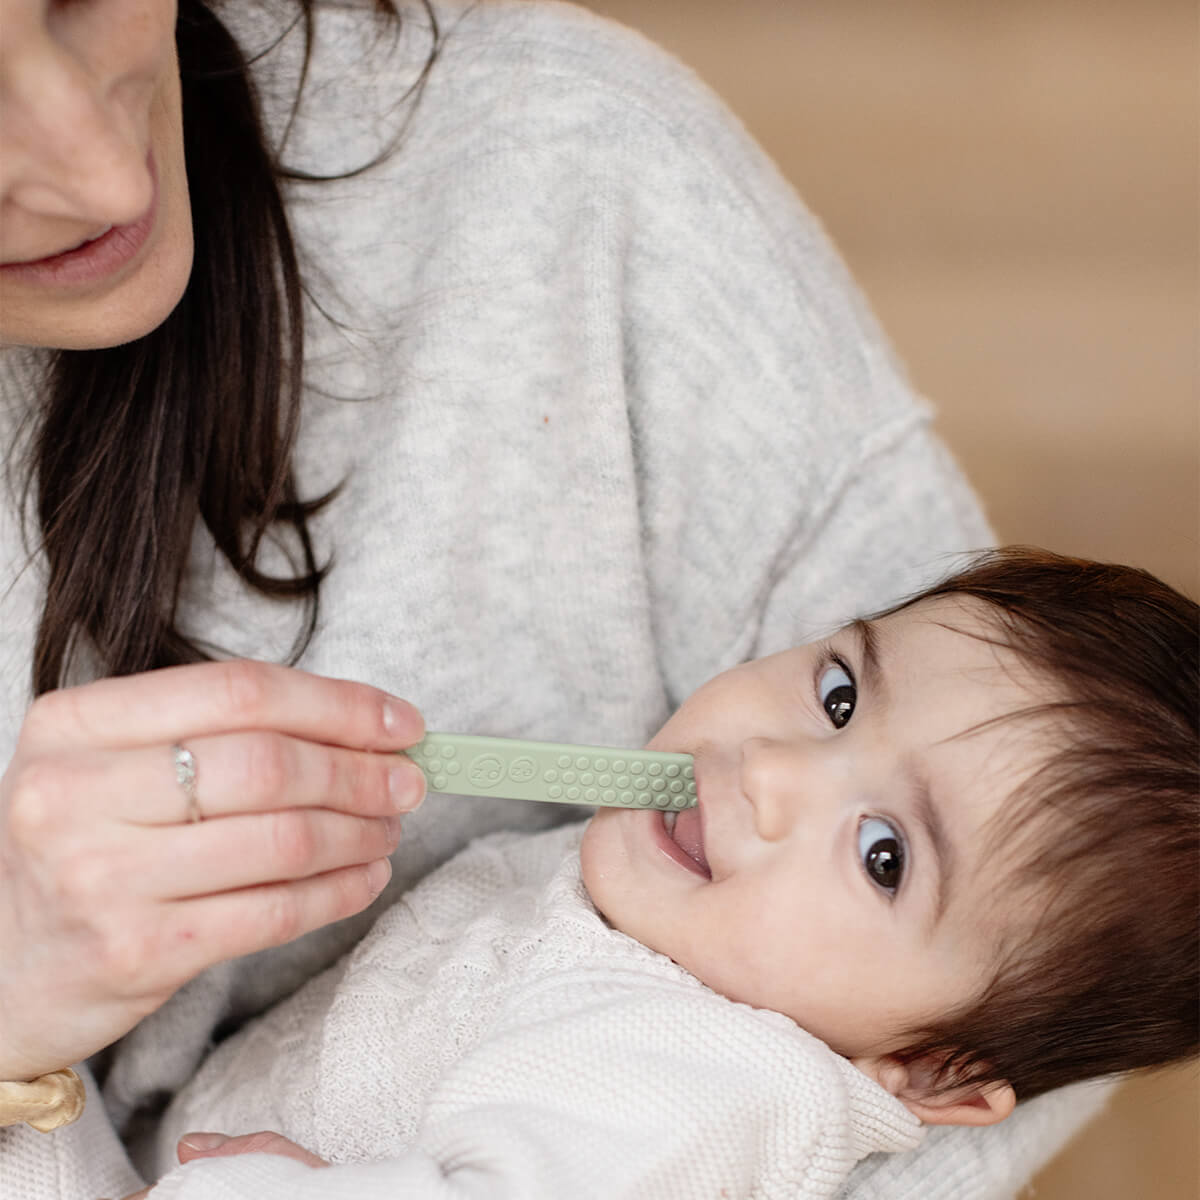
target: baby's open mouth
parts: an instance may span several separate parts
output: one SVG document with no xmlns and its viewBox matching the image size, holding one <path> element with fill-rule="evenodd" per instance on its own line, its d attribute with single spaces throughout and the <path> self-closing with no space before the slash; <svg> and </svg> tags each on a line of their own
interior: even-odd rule
<svg viewBox="0 0 1200 1200">
<path fill-rule="evenodd" d="M 703 834 L 700 809 L 696 806 L 679 812 L 669 811 L 663 814 L 663 825 L 667 835 L 694 864 L 700 873 L 711 879 L 711 871 L 704 851 Z"/>
</svg>

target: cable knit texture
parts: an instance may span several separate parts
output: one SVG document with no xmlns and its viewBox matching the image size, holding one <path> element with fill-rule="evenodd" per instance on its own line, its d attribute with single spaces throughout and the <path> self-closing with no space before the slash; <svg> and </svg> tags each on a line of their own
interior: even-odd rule
<svg viewBox="0 0 1200 1200">
<path fill-rule="evenodd" d="M 167 1113 L 159 1140 L 158 1167 L 170 1168 L 178 1135 L 196 1127 L 238 1133 L 271 1126 L 335 1163 L 391 1161 L 387 1194 L 458 1197 L 477 1191 L 496 1197 L 742 1196 L 803 1198 L 833 1196 L 852 1164 L 868 1152 L 910 1149 L 920 1140 L 921 1125 L 893 1098 L 788 1019 L 721 998 L 670 961 L 606 926 L 588 900 L 579 875 L 579 826 L 536 835 L 500 834 L 471 846 L 385 913 L 348 958 L 220 1047 Z M 176 1169 L 154 1192 L 155 1200 L 206 1196 L 214 1178 L 236 1189 L 250 1164 L 229 1160 Z"/>
<path fill-rule="evenodd" d="M 289 185 L 287 201 L 310 291 L 340 324 L 310 311 L 304 416 L 295 461 L 300 492 L 308 496 L 345 484 L 312 524 L 319 559 L 333 556 L 318 627 L 301 666 L 366 681 L 413 699 L 432 728 L 552 740 L 640 746 L 697 684 L 743 658 L 807 640 L 852 614 L 877 610 L 943 573 L 955 553 L 991 540 L 978 507 L 816 221 L 732 117 L 689 72 L 633 34 L 567 5 L 435 0 L 443 45 L 419 98 L 402 99 L 428 58 L 429 26 L 420 5 L 404 0 L 402 32 L 377 38 L 363 4 L 320 4 L 307 96 L 285 150 L 291 165 L 325 173 L 358 165 L 399 135 L 396 151 L 376 168 L 337 182 Z M 373 912 L 202 974 L 93 1065 L 101 1086 L 78 1123 L 44 1136 L 22 1126 L 0 1130 L 0 1194 L 7 1200 L 87 1200 L 127 1194 L 152 1170 L 156 1119 L 223 1034 L 333 964 L 371 924 Z M 997 1195 L 1030 1172 L 1094 1106 L 1056 1097 L 980 1136 L 962 1130 L 855 1172 L 863 1196 L 929 1200 L 962 1162 L 973 1183 L 954 1200 Z M 199 530 L 181 596 L 181 622 L 198 641 L 257 658 L 285 656 L 297 629 L 298 610 L 247 591 Z M 45 580 L 43 563 L 21 539 L 13 489 L 0 492 L 0 764 L 8 763 L 29 702 L 30 652 Z M 553 806 L 469 799 L 428 803 L 406 820 L 385 904 L 480 834 L 560 822 Z M 0 444 L 12 448 L 38 395 L 44 355 L 0 348 Z M 295 30 L 254 65 L 273 135 L 283 133 L 300 60 Z M 219 7 L 252 53 L 273 45 L 295 13 L 291 3 L 249 0 Z M 306 1176 L 284 1160 L 258 1160 L 251 1197 L 291 1196 Z M 319 1196 L 371 1195 L 335 1172 L 324 1172 Z M 163 804 L 180 804 L 164 747 Z M 263 571 L 290 569 L 265 545 Z M 344 1169 L 387 1176 L 386 1163 Z"/>
</svg>

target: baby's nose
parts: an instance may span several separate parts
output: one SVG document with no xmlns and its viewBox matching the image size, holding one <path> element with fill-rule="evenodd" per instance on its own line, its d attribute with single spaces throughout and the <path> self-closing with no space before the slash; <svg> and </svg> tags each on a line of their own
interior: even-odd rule
<svg viewBox="0 0 1200 1200">
<path fill-rule="evenodd" d="M 825 786 L 816 749 L 800 742 L 763 738 L 745 740 L 742 747 L 741 778 L 742 788 L 752 807 L 756 832 L 767 842 L 784 838 Z"/>
</svg>

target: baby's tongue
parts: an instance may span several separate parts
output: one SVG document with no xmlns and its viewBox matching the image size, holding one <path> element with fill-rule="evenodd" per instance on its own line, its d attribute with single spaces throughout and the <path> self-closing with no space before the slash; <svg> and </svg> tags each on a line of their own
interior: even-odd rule
<svg viewBox="0 0 1200 1200">
<path fill-rule="evenodd" d="M 673 839 L 680 848 L 701 867 L 703 871 L 711 877 L 711 872 L 704 851 L 699 807 L 693 807 L 679 812 L 677 817 L 672 835 Z"/>
</svg>

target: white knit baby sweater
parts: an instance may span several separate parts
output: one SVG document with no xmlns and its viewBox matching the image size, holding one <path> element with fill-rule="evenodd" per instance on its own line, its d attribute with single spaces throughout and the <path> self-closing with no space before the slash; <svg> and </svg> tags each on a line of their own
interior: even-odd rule
<svg viewBox="0 0 1200 1200">
<path fill-rule="evenodd" d="M 609 927 L 592 908 L 579 878 L 579 825 L 538 835 L 498 834 L 471 846 L 386 912 L 351 955 L 220 1047 L 167 1113 L 159 1140 L 159 1169 L 172 1167 L 177 1136 L 190 1129 L 277 1130 L 335 1163 L 375 1163 L 367 1168 L 301 1172 L 289 1187 L 294 1198 L 354 1195 L 360 1200 L 486 1196 L 497 1200 L 740 1197 L 803 1199 L 832 1196 L 855 1161 L 868 1152 L 910 1149 L 920 1140 L 921 1124 L 897 1101 L 789 1019 L 719 997 L 673 963 Z M 261 1197 L 258 1163 L 249 1156 L 204 1161 L 175 1169 L 152 1194 L 153 1200 Z"/>
</svg>

